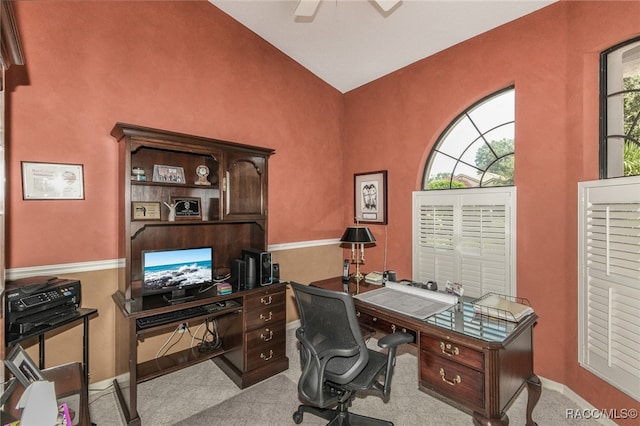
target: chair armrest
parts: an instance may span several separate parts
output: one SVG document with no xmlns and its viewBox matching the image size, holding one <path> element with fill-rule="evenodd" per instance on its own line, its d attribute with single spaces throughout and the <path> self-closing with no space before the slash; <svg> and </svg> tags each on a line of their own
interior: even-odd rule
<svg viewBox="0 0 640 426">
<path fill-rule="evenodd" d="M 378 340 L 378 346 L 382 348 L 395 347 L 405 343 L 410 343 L 414 341 L 413 336 L 407 333 L 403 332 L 396 332 L 386 335 Z"/>
</svg>

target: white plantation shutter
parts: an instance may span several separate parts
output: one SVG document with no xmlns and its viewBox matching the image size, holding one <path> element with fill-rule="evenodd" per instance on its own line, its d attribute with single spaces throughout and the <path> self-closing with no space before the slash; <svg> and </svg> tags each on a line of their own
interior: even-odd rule
<svg viewBox="0 0 640 426">
<path fill-rule="evenodd" d="M 478 297 L 487 292 L 515 295 L 515 187 L 510 187 L 435 191 L 418 191 L 413 193 L 413 279 L 419 281 L 435 280 L 441 284 L 451 281 L 462 284 L 466 295 Z"/>
<path fill-rule="evenodd" d="M 626 177 L 579 184 L 579 314 L 579 362 L 585 368 L 636 399 L 640 401 L 640 177 Z"/>
</svg>

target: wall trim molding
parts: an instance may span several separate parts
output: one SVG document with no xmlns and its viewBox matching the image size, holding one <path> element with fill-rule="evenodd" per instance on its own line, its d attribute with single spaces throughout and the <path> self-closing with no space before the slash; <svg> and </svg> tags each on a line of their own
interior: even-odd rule
<svg viewBox="0 0 640 426">
<path fill-rule="evenodd" d="M 113 259 L 94 261 L 69 263 L 63 264 L 45 265 L 6 269 L 6 280 L 14 280 L 22 278 L 37 276 L 55 276 L 75 273 L 124 268 L 125 266 L 125 258 Z M 268 251 L 280 251 L 340 244 L 339 239 L 326 239 L 324 240 L 316 240 L 277 244 L 269 245 Z"/>
<path fill-rule="evenodd" d="M 79 262 L 63 264 L 35 266 L 19 268 L 6 269 L 6 280 L 12 280 L 35 276 L 55 276 L 73 273 L 86 272 L 121 268 L 125 266 L 125 259 L 111 259 L 85 262 Z"/>
<path fill-rule="evenodd" d="M 341 241 L 337 238 L 333 238 L 335 239 L 315 240 L 305 241 L 289 243 L 273 244 L 268 246 L 268 251 L 277 251 L 297 249 L 303 248 L 316 247 L 330 245 L 339 245 Z"/>
</svg>

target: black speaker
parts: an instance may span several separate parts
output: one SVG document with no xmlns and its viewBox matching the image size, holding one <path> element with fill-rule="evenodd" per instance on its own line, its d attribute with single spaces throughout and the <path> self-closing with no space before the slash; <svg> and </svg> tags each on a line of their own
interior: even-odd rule
<svg viewBox="0 0 640 426">
<path fill-rule="evenodd" d="M 236 292 L 245 290 L 246 286 L 246 265 L 244 260 L 240 259 L 236 259 L 232 261 L 231 268 L 231 274 L 230 283 L 232 286 L 232 291 Z"/>
<path fill-rule="evenodd" d="M 280 277 L 280 268 L 279 263 L 274 263 L 272 264 L 273 282 L 275 283 L 279 283 Z"/>
<path fill-rule="evenodd" d="M 246 268 L 246 280 L 245 289 L 252 289 L 256 287 L 257 271 L 257 265 L 256 267 L 257 262 L 255 257 L 251 256 L 244 255 L 244 260 Z"/>
</svg>

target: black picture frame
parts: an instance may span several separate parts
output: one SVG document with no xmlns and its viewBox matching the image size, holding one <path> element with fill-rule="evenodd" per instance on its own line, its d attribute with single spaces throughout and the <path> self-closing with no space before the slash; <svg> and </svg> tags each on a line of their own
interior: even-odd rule
<svg viewBox="0 0 640 426">
<path fill-rule="evenodd" d="M 368 224 L 382 224 L 386 225 L 388 223 L 387 206 L 387 169 L 378 171 L 354 174 L 354 215 L 357 222 Z"/>
<path fill-rule="evenodd" d="M 201 199 L 196 197 L 172 197 L 172 203 L 175 207 L 175 220 L 195 220 L 202 219 L 201 203 Z"/>
</svg>

